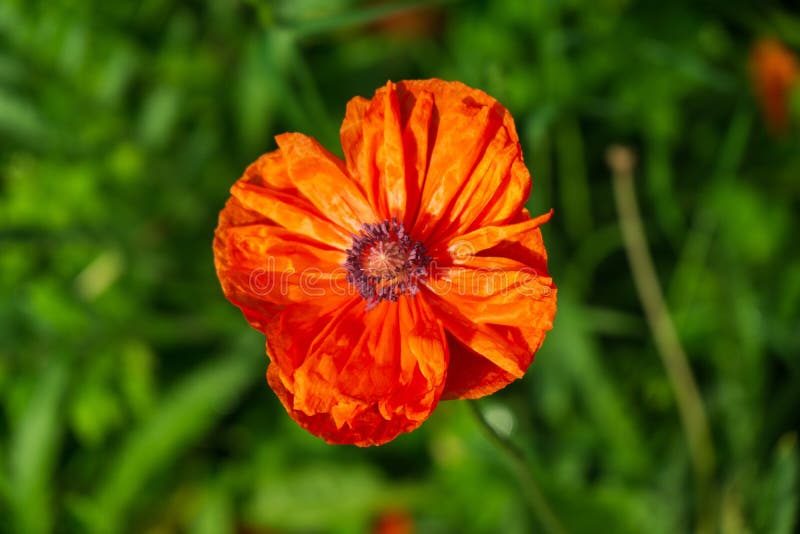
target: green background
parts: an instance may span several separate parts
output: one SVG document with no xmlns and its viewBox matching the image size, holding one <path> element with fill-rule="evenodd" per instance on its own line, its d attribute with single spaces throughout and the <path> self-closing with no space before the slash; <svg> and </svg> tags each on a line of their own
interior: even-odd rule
<svg viewBox="0 0 800 534">
<path fill-rule="evenodd" d="M 430 533 L 538 532 L 543 525 L 506 454 L 489 440 L 464 402 L 445 402 L 419 430 L 377 449 L 327 445 L 295 426 L 265 383 L 264 340 L 223 297 L 213 269 L 211 242 L 218 212 L 247 164 L 274 147 L 274 134 L 301 130 L 339 154 L 338 130 L 348 98 L 370 95 L 388 79 L 441 77 L 484 89 L 512 111 L 535 183 L 529 206 L 534 214 L 556 208 L 544 232 L 560 300 L 556 323 L 525 378 L 479 404 L 491 425 L 523 449 L 530 473 L 561 524 L 570 532 L 667 533 L 693 531 L 699 505 L 690 460 L 674 396 L 642 311 L 623 245 L 605 153 L 610 144 L 625 143 L 638 155 L 635 185 L 661 286 L 706 404 L 716 456 L 710 514 L 716 532 L 791 533 L 797 521 L 800 402 L 800 133 L 798 122 L 782 137 L 769 136 L 748 79 L 748 53 L 758 37 L 773 34 L 800 51 L 800 13 L 776 2 L 535 1 L 509 0 L 416 3 L 321 0 L 143 2 L 0 0 L 0 533 L 76 532 L 217 533 L 369 532 L 387 510 L 409 514 L 417 530 Z"/>
</svg>

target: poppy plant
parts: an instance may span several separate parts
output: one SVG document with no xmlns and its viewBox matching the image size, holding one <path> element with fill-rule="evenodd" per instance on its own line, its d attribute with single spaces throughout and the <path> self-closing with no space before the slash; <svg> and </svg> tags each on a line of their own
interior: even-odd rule
<svg viewBox="0 0 800 534">
<path fill-rule="evenodd" d="M 490 394 L 523 376 L 552 324 L 556 309 L 556 289 L 547 272 L 547 257 L 539 227 L 551 214 L 532 218 L 524 207 L 532 185 L 511 114 L 489 95 L 460 83 L 433 79 L 387 83 L 370 99 L 356 97 L 349 102 L 340 132 L 344 161 L 332 154 L 311 137 L 289 132 L 276 137 L 278 149 L 260 157 L 231 188 L 231 195 L 220 215 L 213 246 L 217 273 L 225 295 L 267 339 L 267 380 L 289 414 L 305 429 L 333 444 L 380 445 L 421 425 L 442 399 L 472 399 Z"/>
</svg>

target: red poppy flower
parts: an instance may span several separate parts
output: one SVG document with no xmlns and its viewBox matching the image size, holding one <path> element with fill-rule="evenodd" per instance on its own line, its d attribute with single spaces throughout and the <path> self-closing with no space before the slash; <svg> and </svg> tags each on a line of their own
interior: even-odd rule
<svg viewBox="0 0 800 534">
<path fill-rule="evenodd" d="M 440 399 L 477 398 L 494 392 L 523 375 L 552 324 L 556 308 L 556 290 L 547 273 L 546 253 L 539 227 L 550 215 L 531 218 L 523 205 L 530 193 L 530 175 L 524 164 L 514 123 L 508 111 L 487 94 L 458 83 L 434 79 L 388 83 L 369 100 L 359 97 L 350 100 L 341 130 L 344 162 L 304 134 L 288 133 L 277 136 L 278 150 L 261 156 L 234 185 L 216 230 L 214 244 L 215 266 L 226 297 L 240 308 L 251 325 L 267 335 L 267 380 L 290 415 L 304 428 L 330 442 L 377 446 L 417 427 L 431 414 Z"/>
<path fill-rule="evenodd" d="M 756 44 L 751 54 L 750 61 L 750 69 L 754 88 L 758 97 L 768 126 L 774 135 L 785 133 L 789 125 L 789 101 L 792 88 L 800 79 L 800 70 L 796 56 L 780 42 L 774 39 L 764 39 Z"/>
</svg>

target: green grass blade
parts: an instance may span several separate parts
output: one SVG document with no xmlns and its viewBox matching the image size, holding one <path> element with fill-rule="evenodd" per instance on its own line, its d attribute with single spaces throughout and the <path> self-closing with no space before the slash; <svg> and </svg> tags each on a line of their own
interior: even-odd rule
<svg viewBox="0 0 800 534">
<path fill-rule="evenodd" d="M 68 381 L 68 374 L 63 359 L 61 363 L 54 363 L 43 369 L 41 378 L 32 395 L 31 401 L 21 418 L 12 436 L 10 446 L 10 486 L 12 514 L 16 532 L 23 534 L 34 534 L 51 532 L 53 525 L 52 494 L 51 479 L 60 445 L 63 428 L 63 421 L 60 415 L 63 399 Z"/>
<path fill-rule="evenodd" d="M 107 478 L 102 482 L 93 499 L 87 525 L 92 532 L 119 532 L 128 511 L 153 475 L 166 468 L 177 459 L 181 452 L 194 442 L 200 440 L 231 407 L 247 387 L 260 379 L 261 374 L 251 357 L 227 355 L 208 363 L 178 384 L 161 403 L 162 410 L 135 430 L 121 448 L 109 470 Z"/>
</svg>

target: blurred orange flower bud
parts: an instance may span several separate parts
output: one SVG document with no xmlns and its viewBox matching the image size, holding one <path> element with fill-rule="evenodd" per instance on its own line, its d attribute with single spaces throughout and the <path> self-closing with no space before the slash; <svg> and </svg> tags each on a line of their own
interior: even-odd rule
<svg viewBox="0 0 800 534">
<path fill-rule="evenodd" d="M 414 525 L 412 517 L 403 510 L 391 510 L 383 513 L 377 519 L 372 530 L 372 534 L 413 534 L 414 530 Z"/>
<path fill-rule="evenodd" d="M 436 36 L 441 32 L 444 21 L 444 12 L 434 6 L 414 5 L 406 9 L 377 20 L 373 25 L 374 29 L 383 34 L 401 40 L 411 40 Z M 368 4 L 378 6 L 392 4 L 385 0 L 374 0 Z"/>
<path fill-rule="evenodd" d="M 786 132 L 789 126 L 789 102 L 792 88 L 798 81 L 799 74 L 797 57 L 779 41 L 771 38 L 760 40 L 754 47 L 750 56 L 750 72 L 755 91 L 758 98 L 768 126 L 773 133 L 778 135 Z"/>
</svg>

